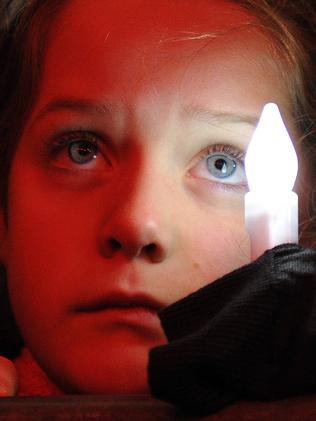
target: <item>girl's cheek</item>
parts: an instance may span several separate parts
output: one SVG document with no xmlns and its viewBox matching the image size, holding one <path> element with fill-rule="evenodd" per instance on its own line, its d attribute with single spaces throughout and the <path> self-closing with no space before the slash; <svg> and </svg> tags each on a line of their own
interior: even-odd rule
<svg viewBox="0 0 316 421">
<path fill-rule="evenodd" d="M 225 219 L 228 224 L 231 219 L 242 218 L 244 211 L 244 195 L 246 191 L 246 187 L 236 187 L 227 185 L 223 183 L 217 183 L 211 182 L 205 179 L 192 177 L 187 177 L 186 183 L 188 191 L 194 201 L 205 209 L 209 209 L 210 213 L 213 211 L 221 214 L 223 219 Z"/>
</svg>

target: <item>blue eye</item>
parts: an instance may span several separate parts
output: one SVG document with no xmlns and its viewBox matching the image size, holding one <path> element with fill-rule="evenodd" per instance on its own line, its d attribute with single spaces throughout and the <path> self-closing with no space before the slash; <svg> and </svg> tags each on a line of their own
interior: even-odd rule
<svg viewBox="0 0 316 421">
<path fill-rule="evenodd" d="M 95 144 L 92 143 L 87 141 L 74 141 L 68 145 L 68 154 L 71 160 L 80 165 L 85 164 L 86 164 L 97 158 L 98 150 Z"/>
<path fill-rule="evenodd" d="M 232 189 L 240 188 L 243 192 L 247 187 L 247 182 L 244 167 L 244 151 L 232 145 L 215 144 L 200 152 L 197 157 L 194 158 L 194 162 L 189 172 L 193 176 L 199 179 L 203 179 L 223 188 L 234 188 Z"/>
<path fill-rule="evenodd" d="M 207 165 L 207 167 L 211 175 L 217 178 L 227 178 L 233 175 L 236 170 L 237 166 L 236 160 L 235 160 L 231 158 L 225 154 L 215 154 L 213 155 L 208 157 L 206 161 Z"/>
<path fill-rule="evenodd" d="M 48 143 L 48 149 L 46 153 L 50 161 L 54 166 L 70 170 L 81 171 L 101 171 L 108 173 L 112 168 L 112 163 L 110 159 L 109 154 L 104 141 L 97 135 L 91 132 L 82 130 L 76 130 L 78 131 L 67 132 L 55 138 Z"/>
</svg>

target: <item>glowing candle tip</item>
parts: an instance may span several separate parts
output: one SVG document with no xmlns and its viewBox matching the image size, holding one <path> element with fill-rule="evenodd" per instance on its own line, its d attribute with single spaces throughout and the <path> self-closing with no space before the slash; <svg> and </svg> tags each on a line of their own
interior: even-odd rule
<svg viewBox="0 0 316 421">
<path fill-rule="evenodd" d="M 297 156 L 293 144 L 282 119 L 280 112 L 277 105 L 273 103 L 270 103 L 265 105 L 247 151 L 245 159 L 245 168 L 250 191 L 259 191 L 279 194 L 281 192 L 292 191 L 297 174 L 298 166 Z"/>
</svg>

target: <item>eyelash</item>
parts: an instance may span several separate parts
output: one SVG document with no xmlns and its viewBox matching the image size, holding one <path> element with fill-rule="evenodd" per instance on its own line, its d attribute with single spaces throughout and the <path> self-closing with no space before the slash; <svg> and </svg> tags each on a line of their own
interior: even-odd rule
<svg viewBox="0 0 316 421">
<path fill-rule="evenodd" d="M 63 149 L 68 147 L 72 143 L 78 141 L 86 141 L 92 144 L 97 147 L 99 153 L 100 145 L 101 141 L 99 136 L 92 132 L 88 131 L 78 130 L 74 130 L 76 131 L 67 132 L 57 136 L 48 142 L 47 146 L 44 151 L 49 158 L 53 159 L 57 157 L 58 153 L 60 153 Z"/>
<path fill-rule="evenodd" d="M 237 160 L 244 166 L 245 154 L 245 152 L 238 148 L 228 144 L 217 144 L 210 146 L 200 152 L 195 162 L 196 163 L 205 158 L 215 153 L 224 153 L 228 155 L 229 155 Z"/>
<path fill-rule="evenodd" d="M 246 152 L 232 145 L 228 144 L 215 144 L 206 148 L 200 152 L 194 160 L 194 162 L 190 164 L 190 169 L 195 167 L 197 165 L 203 160 L 217 153 L 226 155 L 237 161 L 243 168 L 244 166 L 245 156 Z M 247 182 L 241 184 L 237 184 L 221 182 L 211 181 L 223 190 L 232 191 L 236 191 L 237 193 L 244 192 L 248 189 Z"/>
</svg>

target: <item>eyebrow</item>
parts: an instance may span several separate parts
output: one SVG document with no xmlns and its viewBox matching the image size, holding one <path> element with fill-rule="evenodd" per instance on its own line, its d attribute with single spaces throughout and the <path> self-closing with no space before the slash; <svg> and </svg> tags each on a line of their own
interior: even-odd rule
<svg viewBox="0 0 316 421">
<path fill-rule="evenodd" d="M 258 124 L 259 116 L 229 112 L 223 112 L 213 111 L 206 108 L 196 107 L 186 107 L 184 110 L 185 119 L 186 118 L 194 120 L 214 126 L 227 123 L 240 124 L 246 124 L 254 127 Z"/>
<path fill-rule="evenodd" d="M 93 100 L 77 98 L 65 97 L 67 98 L 56 98 L 52 100 L 39 111 L 30 126 L 32 127 L 34 124 L 48 115 L 55 112 L 66 110 L 74 112 L 105 115 L 110 115 L 113 111 L 113 105 L 109 103 L 101 103 L 93 101 Z"/>
<path fill-rule="evenodd" d="M 88 114 L 111 115 L 117 107 L 110 103 L 101 103 L 89 99 L 66 97 L 62 97 L 53 99 L 40 110 L 32 122 L 30 128 L 41 119 L 52 113 L 64 110 Z M 186 107 L 183 109 L 185 118 L 199 121 L 214 126 L 227 123 L 240 124 L 247 124 L 254 127 L 257 125 L 259 118 L 250 115 L 227 112 L 223 112 L 213 111 L 207 108 L 199 107 Z"/>
</svg>

